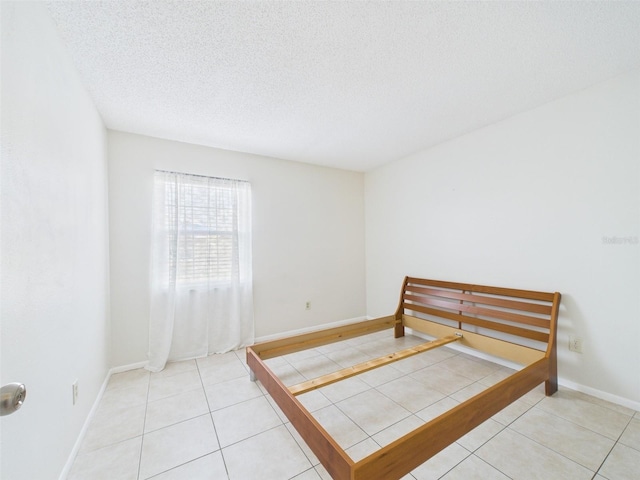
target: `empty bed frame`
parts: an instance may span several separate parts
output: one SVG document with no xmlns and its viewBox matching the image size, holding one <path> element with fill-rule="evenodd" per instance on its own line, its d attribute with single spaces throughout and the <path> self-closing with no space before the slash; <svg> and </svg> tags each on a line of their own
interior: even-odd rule
<svg viewBox="0 0 640 480">
<path fill-rule="evenodd" d="M 549 293 L 406 277 L 403 283 L 399 305 L 395 315 L 263 343 L 247 348 L 247 360 L 252 379 L 260 381 L 334 480 L 388 480 L 400 478 L 544 381 L 546 396 L 557 392 L 556 328 L 561 293 Z M 358 462 L 354 462 L 295 396 L 378 367 L 453 342 L 472 349 L 522 365 L 522 369 Z M 265 363 L 266 359 L 392 328 L 396 338 L 404 335 L 405 327 L 435 339 L 431 341 L 289 387 L 285 386 Z"/>
</svg>

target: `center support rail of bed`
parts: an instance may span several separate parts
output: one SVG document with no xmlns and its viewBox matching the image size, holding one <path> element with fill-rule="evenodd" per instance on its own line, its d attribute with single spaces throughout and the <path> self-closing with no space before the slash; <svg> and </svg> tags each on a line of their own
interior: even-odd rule
<svg viewBox="0 0 640 480">
<path fill-rule="evenodd" d="M 258 344 L 247 348 L 247 362 L 251 370 L 251 379 L 260 381 L 334 480 L 386 480 L 399 479 L 517 399 L 545 381 L 545 393 L 550 396 L 557 391 L 556 331 L 561 294 L 405 277 L 403 282 L 399 305 L 395 315 Z M 361 460 L 355 463 L 329 434 L 304 407 L 296 396 L 358 374 L 453 342 L 522 365 L 522 369 L 457 406 Z M 289 387 L 285 386 L 263 361 L 267 359 L 391 328 L 396 338 L 404 335 L 405 327 L 436 339 L 431 341 L 365 362 Z"/>
</svg>

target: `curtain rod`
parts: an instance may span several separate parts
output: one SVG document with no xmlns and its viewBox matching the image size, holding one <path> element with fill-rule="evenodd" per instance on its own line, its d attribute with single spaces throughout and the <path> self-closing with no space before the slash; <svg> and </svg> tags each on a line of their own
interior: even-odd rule
<svg viewBox="0 0 640 480">
<path fill-rule="evenodd" d="M 234 178 L 219 177 L 203 175 L 181 172 L 172 171 L 159 169 L 155 169 L 156 172 L 167 173 L 171 174 L 184 175 L 205 178 L 221 180 L 230 181 L 249 183 L 247 180 L 234 179 Z"/>
</svg>

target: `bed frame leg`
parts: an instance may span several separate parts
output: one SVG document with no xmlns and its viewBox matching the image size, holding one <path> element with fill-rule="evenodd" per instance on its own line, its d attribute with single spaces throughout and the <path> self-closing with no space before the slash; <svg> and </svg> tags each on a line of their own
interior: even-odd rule
<svg viewBox="0 0 640 480">
<path fill-rule="evenodd" d="M 554 394 L 558 391 L 557 364 L 557 360 L 551 357 L 549 367 L 549 378 L 545 382 L 545 393 L 548 397 Z"/>
<path fill-rule="evenodd" d="M 394 338 L 399 338 L 404 336 L 405 334 L 405 328 L 402 322 L 403 321 L 396 321 L 396 324 L 394 328 Z"/>
<path fill-rule="evenodd" d="M 249 378 L 251 382 L 255 382 L 257 381 L 257 377 L 253 370 L 249 369 Z"/>
<path fill-rule="evenodd" d="M 557 358 L 557 352 L 555 342 L 551 346 L 551 355 L 549 356 L 548 373 L 548 378 L 545 382 L 545 394 L 548 396 L 555 394 L 558 390 Z"/>
<path fill-rule="evenodd" d="M 553 381 L 550 379 L 545 382 L 545 392 L 546 396 L 551 396 L 557 392 L 558 388 L 557 380 Z"/>
</svg>

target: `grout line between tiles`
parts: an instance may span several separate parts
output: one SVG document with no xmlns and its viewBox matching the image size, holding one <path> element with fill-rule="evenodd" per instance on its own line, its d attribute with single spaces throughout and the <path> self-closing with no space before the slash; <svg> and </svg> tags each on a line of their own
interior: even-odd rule
<svg viewBox="0 0 640 480">
<path fill-rule="evenodd" d="M 138 465 L 137 479 L 140 480 L 142 460 L 142 457 L 144 446 L 145 437 L 146 419 L 148 409 L 151 378 L 150 372 L 147 376 L 148 377 L 147 384 L 147 389 L 146 400 L 144 410 L 144 417 L 142 429 L 142 437 L 140 447 L 140 451 Z"/>
<path fill-rule="evenodd" d="M 621 444 L 620 441 L 626 430 L 629 426 L 635 416 L 631 416 L 625 427 L 624 427 L 612 446 L 603 460 L 596 470 L 594 477 L 599 474 L 600 471 L 613 451 L 617 445 Z"/>
<path fill-rule="evenodd" d="M 508 426 L 503 430 L 509 429 L 511 432 L 523 437 L 549 451 L 556 454 L 573 463 L 587 470 L 593 474 L 597 474 L 597 470 L 595 471 L 588 467 L 582 464 L 577 461 L 570 458 L 566 455 L 559 451 L 555 450 L 548 446 L 543 444 L 536 440 Z"/>
<path fill-rule="evenodd" d="M 196 369 L 198 373 L 207 405 L 207 408 L 209 412 L 209 417 L 211 421 L 213 426 L 214 432 L 221 456 L 227 477 L 230 478 L 228 469 L 226 461 L 224 455 L 222 446 L 220 440 L 212 413 L 211 408 L 202 376 L 200 371 L 200 367 L 196 361 Z"/>
</svg>

